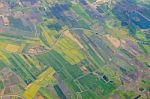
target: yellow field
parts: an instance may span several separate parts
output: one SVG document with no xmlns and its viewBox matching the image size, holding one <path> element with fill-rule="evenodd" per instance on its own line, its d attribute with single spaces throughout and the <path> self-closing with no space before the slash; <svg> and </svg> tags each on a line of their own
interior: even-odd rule
<svg viewBox="0 0 150 99">
<path fill-rule="evenodd" d="M 55 70 L 53 68 L 49 67 L 48 69 L 38 76 L 38 79 L 36 80 L 28 86 L 26 90 L 23 95 L 25 98 L 26 99 L 33 99 L 33 98 L 36 94 L 38 91 L 40 87 L 45 86 L 46 86 L 50 83 L 55 83 L 56 81 L 54 77 L 53 76 L 54 72 L 55 74 Z"/>
<path fill-rule="evenodd" d="M 51 45 L 53 42 L 52 38 L 49 36 L 48 32 L 49 32 L 47 28 L 41 27 L 43 31 L 42 33 L 43 35 L 46 39 L 49 45 Z"/>
<path fill-rule="evenodd" d="M 2 42 L 0 42 L 0 48 L 9 52 L 14 52 L 12 53 L 16 52 L 21 51 L 23 47 L 20 45 L 11 44 Z"/>
<path fill-rule="evenodd" d="M 80 50 L 79 51 L 80 47 L 77 45 L 79 44 L 77 44 L 73 41 L 70 39 L 66 37 L 61 38 L 60 40 L 55 46 L 57 52 L 63 55 L 66 60 L 72 64 L 74 64 L 79 63 L 83 58 L 84 60 L 84 57 Z"/>
<path fill-rule="evenodd" d="M 9 60 L 8 59 L 2 51 L 0 51 L 0 60 L 1 60 L 6 63 L 9 64 L 10 64 Z"/>
<path fill-rule="evenodd" d="M 10 52 L 16 52 L 20 50 L 20 46 L 9 44 L 8 43 L 5 49 Z"/>
</svg>

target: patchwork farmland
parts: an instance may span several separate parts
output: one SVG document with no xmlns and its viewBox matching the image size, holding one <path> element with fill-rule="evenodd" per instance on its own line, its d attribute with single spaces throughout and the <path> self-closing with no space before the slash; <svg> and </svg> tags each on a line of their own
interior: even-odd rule
<svg viewBox="0 0 150 99">
<path fill-rule="evenodd" d="M 147 0 L 76 0 L 0 0 L 0 98 L 5 99 L 149 99 L 150 97 L 150 2 Z"/>
</svg>

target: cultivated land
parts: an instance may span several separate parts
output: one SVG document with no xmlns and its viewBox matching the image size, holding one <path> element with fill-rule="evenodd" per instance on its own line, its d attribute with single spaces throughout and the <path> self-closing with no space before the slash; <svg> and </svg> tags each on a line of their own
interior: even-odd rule
<svg viewBox="0 0 150 99">
<path fill-rule="evenodd" d="M 150 97 L 150 0 L 0 0 L 0 98 L 5 99 L 149 99 Z"/>
</svg>

